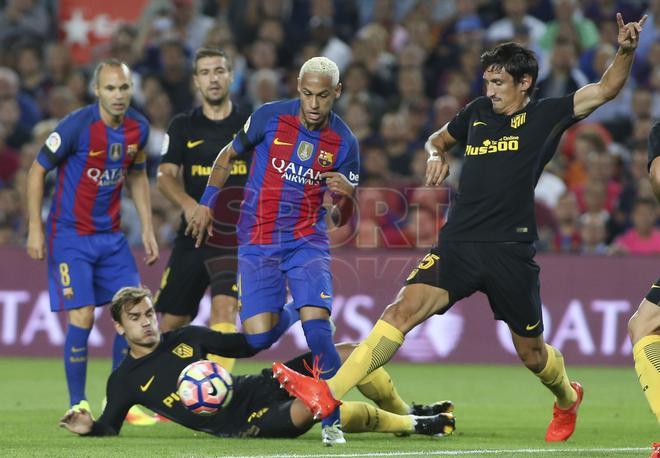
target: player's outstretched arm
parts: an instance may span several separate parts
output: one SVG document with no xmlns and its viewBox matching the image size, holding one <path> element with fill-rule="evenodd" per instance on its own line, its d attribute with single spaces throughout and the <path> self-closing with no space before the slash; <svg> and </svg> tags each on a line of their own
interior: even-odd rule
<svg viewBox="0 0 660 458">
<path fill-rule="evenodd" d="M 65 428 L 71 432 L 82 435 L 89 434 L 92 430 L 93 424 L 93 420 L 90 413 L 86 409 L 82 409 L 79 411 L 69 410 L 59 421 L 59 426 Z"/>
<path fill-rule="evenodd" d="M 205 235 L 212 235 L 212 218 L 211 209 L 220 190 L 227 180 L 231 171 L 230 161 L 238 155 L 230 142 L 220 151 L 214 162 L 212 170 L 208 180 L 206 189 L 186 228 L 185 235 L 191 235 L 196 241 L 196 247 L 200 247 Z"/>
<path fill-rule="evenodd" d="M 630 72 L 634 57 L 635 51 L 639 43 L 639 35 L 647 18 L 646 14 L 637 22 L 624 23 L 621 14 L 617 12 L 618 38 L 619 48 L 613 61 L 602 76 L 599 82 L 586 85 L 576 92 L 574 98 L 574 113 L 576 117 L 581 118 L 586 117 L 597 108 L 612 99 L 616 97 L 625 84 Z"/>
<path fill-rule="evenodd" d="M 142 240 L 146 255 L 144 261 L 147 265 L 151 265 L 155 263 L 159 256 L 159 249 L 155 237 L 153 229 L 150 196 L 150 190 L 148 178 L 145 170 L 131 170 L 128 176 L 128 184 L 130 188 L 132 198 L 141 221 L 142 231 Z"/>
<path fill-rule="evenodd" d="M 448 163 L 445 154 L 458 142 L 449 133 L 447 129 L 448 124 L 445 124 L 441 129 L 430 135 L 425 144 L 425 148 L 429 156 L 427 161 L 426 178 L 426 186 L 438 186 L 446 179 L 450 172 Z"/>
<path fill-rule="evenodd" d="M 41 210 L 43 201 L 44 187 L 44 179 L 47 172 L 45 168 L 35 160 L 29 170 L 27 178 L 28 235 L 27 242 L 27 252 L 31 259 L 43 260 L 45 256 L 45 240 L 43 224 L 41 217 Z"/>
</svg>

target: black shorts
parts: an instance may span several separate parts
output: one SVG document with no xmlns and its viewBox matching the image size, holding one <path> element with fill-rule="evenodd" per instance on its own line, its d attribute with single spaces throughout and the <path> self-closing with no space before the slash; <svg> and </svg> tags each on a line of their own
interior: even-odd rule
<svg viewBox="0 0 660 458">
<path fill-rule="evenodd" d="M 303 434 L 311 428 L 312 424 L 304 428 L 299 428 L 294 425 L 291 419 L 290 410 L 294 399 L 283 389 L 279 387 L 279 382 L 273 378 L 271 369 L 265 369 L 258 375 L 242 377 L 239 386 L 235 386 L 235 394 L 239 399 L 232 399 L 232 404 L 238 402 L 237 408 L 234 414 L 240 425 L 236 436 L 243 437 L 293 438 Z M 312 366 L 312 353 L 307 353 L 286 363 L 287 366 L 301 373 L 307 373 L 302 360 Z"/>
<path fill-rule="evenodd" d="M 486 294 L 495 319 L 505 321 L 515 333 L 522 336 L 535 337 L 542 334 L 544 328 L 542 318 L 539 277 L 540 268 L 533 259 L 536 251 L 532 242 L 446 242 L 441 241 L 438 246 L 434 247 L 411 273 L 407 279 L 406 284 L 422 283 L 448 290 L 449 296 L 449 306 L 442 313 L 449 309 L 454 303 L 478 291 Z"/>
<path fill-rule="evenodd" d="M 648 301 L 658 305 L 660 305 L 660 277 L 651 287 L 646 296 L 645 297 Z"/>
<path fill-rule="evenodd" d="M 237 249 L 215 248 L 204 245 L 195 249 L 191 237 L 184 239 L 180 236 L 176 240 L 167 266 L 162 277 L 160 287 L 154 299 L 155 308 L 158 312 L 181 316 L 189 316 L 193 318 L 198 314 L 199 303 L 203 296 L 206 289 L 210 284 L 212 296 L 222 295 L 237 297 L 236 275 L 237 269 Z"/>
</svg>

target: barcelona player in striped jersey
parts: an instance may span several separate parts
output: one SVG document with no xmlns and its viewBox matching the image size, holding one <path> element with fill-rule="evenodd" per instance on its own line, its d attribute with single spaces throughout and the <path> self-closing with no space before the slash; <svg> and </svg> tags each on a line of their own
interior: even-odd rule
<svg viewBox="0 0 660 458">
<path fill-rule="evenodd" d="M 359 154 L 357 140 L 345 123 L 332 110 L 333 103 L 340 94 L 339 71 L 335 63 L 325 57 L 314 57 L 301 66 L 298 82 L 299 99 L 269 103 L 256 110 L 233 141 L 221 150 L 216 160 L 204 194 L 187 228 L 200 246 L 205 234 L 211 234 L 209 209 L 230 172 L 230 160 L 255 148 L 238 224 L 238 283 L 241 319 L 250 345 L 257 349 L 268 348 L 281 333 L 279 329 L 284 324 L 279 315 L 285 303 L 287 284 L 292 294 L 295 308 L 299 310 L 305 336 L 310 349 L 319 362 L 324 377 L 331 377 L 339 367 L 340 360 L 332 341 L 332 331 L 329 319 L 332 305 L 332 282 L 328 241 L 323 200 L 326 190 L 332 194 L 334 203 L 330 215 L 336 225 L 346 224 L 352 213 L 354 189 L 359 179 Z M 339 421 L 339 409 L 323 423 L 323 442 L 328 445 L 344 443 Z"/>
<path fill-rule="evenodd" d="M 90 409 L 85 394 L 85 385 L 89 336 L 94 322 L 95 307 L 109 303 L 115 291 L 124 286 L 138 286 L 140 281 L 135 261 L 120 228 L 120 201 L 124 180 L 128 183 L 142 226 L 142 239 L 146 253 L 145 262 L 153 265 L 159 254 L 152 227 L 149 185 L 145 169 L 144 147 L 149 134 L 149 124 L 145 118 L 129 106 L 132 93 L 130 69 L 122 62 L 112 59 L 99 63 L 94 74 L 94 87 L 98 102 L 75 111 L 63 119 L 47 139 L 29 171 L 27 196 L 29 220 L 27 250 L 30 257 L 39 260 L 48 259 L 48 276 L 51 311 L 67 313 L 68 323 L 64 347 L 64 362 L 71 407 Z M 45 176 L 47 172 L 57 167 L 56 186 L 45 230 L 41 218 Z M 117 334 L 113 346 L 113 368 L 118 366 L 126 353 L 126 340 Z"/>
</svg>

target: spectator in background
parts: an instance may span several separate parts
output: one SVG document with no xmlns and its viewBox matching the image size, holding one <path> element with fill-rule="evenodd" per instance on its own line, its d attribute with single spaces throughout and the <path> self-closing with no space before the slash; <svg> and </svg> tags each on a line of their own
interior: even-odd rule
<svg viewBox="0 0 660 458">
<path fill-rule="evenodd" d="M 18 76 L 15 71 L 7 67 L 0 67 L 0 99 L 13 98 L 18 102 L 20 110 L 20 119 L 19 123 L 29 129 L 30 129 L 40 120 L 42 115 L 38 106 L 33 98 L 26 94 L 20 92 L 20 84 Z"/>
<path fill-rule="evenodd" d="M 660 254 L 660 229 L 654 226 L 657 219 L 657 205 L 654 199 L 640 198 L 635 201 L 632 213 L 632 217 L 633 227 L 620 236 L 615 239 L 611 248 L 611 254 L 632 254 L 643 255 Z"/>
<path fill-rule="evenodd" d="M 44 110 L 49 90 L 52 88 L 52 83 L 48 81 L 43 62 L 43 53 L 42 49 L 36 42 L 27 42 L 20 43 L 15 51 L 16 61 L 16 68 L 20 79 L 21 91 L 32 97 L 39 105 Z"/>
<path fill-rule="evenodd" d="M 525 26 L 529 31 L 532 43 L 537 44 L 545 34 L 546 26 L 543 22 L 527 13 L 528 7 L 528 0 L 503 0 L 502 5 L 505 14 L 504 18 L 498 20 L 491 24 L 487 31 L 486 38 L 490 43 L 495 43 L 510 40 L 514 35 L 514 28 L 521 25 Z"/>
<path fill-rule="evenodd" d="M 64 85 L 68 81 L 74 70 L 74 64 L 70 49 L 67 44 L 61 42 L 56 43 L 50 43 L 46 46 L 44 67 L 45 65 L 45 74 L 50 85 Z"/>
<path fill-rule="evenodd" d="M 66 86 L 56 86 L 49 91 L 46 101 L 45 110 L 45 114 L 47 118 L 52 118 L 57 120 L 61 120 L 69 113 L 78 107 L 76 98 Z"/>
<path fill-rule="evenodd" d="M 386 103 L 384 99 L 378 95 L 370 92 L 370 74 L 366 66 L 360 62 L 353 62 L 347 68 L 342 78 L 342 95 L 337 101 L 336 106 L 338 113 L 345 114 L 349 105 L 354 102 L 366 104 L 368 110 L 372 116 L 372 123 L 371 127 L 375 129 L 379 125 L 382 114 L 385 110 Z"/>
<path fill-rule="evenodd" d="M 6 144 L 11 148 L 18 151 L 26 143 L 31 139 L 30 131 L 21 124 L 19 123 L 20 117 L 20 109 L 17 100 L 14 98 L 8 98 L 4 99 L 0 99 L 0 124 L 4 127 L 7 136 L 6 140 Z"/>
<path fill-rule="evenodd" d="M 4 125 L 0 123 L 0 188 L 10 186 L 12 183 L 14 176 L 19 168 L 19 157 L 18 152 L 7 144 L 7 140 L 9 133 Z"/>
<path fill-rule="evenodd" d="M 573 253 L 578 252 L 581 242 L 578 224 L 579 212 L 577 201 L 573 193 L 566 191 L 559 199 L 554 211 L 558 226 L 558 230 L 554 238 L 551 249 L 556 252 Z"/>
<path fill-rule="evenodd" d="M 580 220 L 580 234 L 581 242 L 580 251 L 582 254 L 599 255 L 604 255 L 608 253 L 608 247 L 606 243 L 607 232 L 606 221 L 604 218 L 594 215 L 585 215 Z"/>
<path fill-rule="evenodd" d="M 547 52 L 552 51 L 557 39 L 564 31 L 569 29 L 574 31 L 574 35 L 578 40 L 577 44 L 580 51 L 588 50 L 598 44 L 600 38 L 598 30 L 594 22 L 589 19 L 584 17 L 582 13 L 578 8 L 578 0 L 552 0 L 554 16 L 555 20 L 547 24 L 545 32 L 539 42 L 540 47 Z"/>
<path fill-rule="evenodd" d="M 191 89 L 191 77 L 183 44 L 179 40 L 171 39 L 163 42 L 160 46 L 160 55 L 161 71 L 159 75 L 159 80 L 162 87 L 169 97 L 172 103 L 174 112 L 183 112 L 188 110 L 193 106 L 194 96 Z M 145 93 L 145 101 L 147 96 Z"/>
<path fill-rule="evenodd" d="M 551 53 L 550 62 L 550 73 L 539 79 L 537 94 L 538 98 L 553 97 L 557 97 L 569 94 L 589 83 L 586 77 L 579 69 L 576 65 L 577 61 L 577 55 L 575 43 L 569 39 L 561 36 L 556 39 L 555 45 Z"/>
<path fill-rule="evenodd" d="M 256 71 L 251 74 L 248 81 L 247 90 L 247 94 L 248 106 L 255 110 L 265 103 L 274 101 L 281 98 L 280 85 L 280 75 L 276 70 L 265 68 Z"/>
<path fill-rule="evenodd" d="M 50 26 L 48 14 L 39 0 L 7 0 L 4 4 L 4 8 L 0 14 L 0 48 L 9 49 L 18 39 L 32 38 L 41 41 L 45 40 L 50 34 Z"/>
<path fill-rule="evenodd" d="M 172 105 L 167 94 L 161 92 L 147 100 L 144 112 L 148 119 L 150 124 L 150 133 L 145 150 L 147 158 L 147 173 L 150 178 L 155 177 L 160 160 L 163 144 L 169 121 L 173 115 Z"/>
<path fill-rule="evenodd" d="M 90 81 L 88 73 L 84 69 L 76 68 L 69 75 L 65 85 L 70 92 L 74 100 L 73 103 L 73 109 L 77 109 L 89 104 L 94 100 L 90 92 Z"/>
</svg>

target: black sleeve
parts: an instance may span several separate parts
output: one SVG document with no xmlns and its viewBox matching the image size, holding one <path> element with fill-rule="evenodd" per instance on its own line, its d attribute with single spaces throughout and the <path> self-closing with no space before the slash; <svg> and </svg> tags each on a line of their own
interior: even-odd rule
<svg viewBox="0 0 660 458">
<path fill-rule="evenodd" d="M 202 347 L 209 353 L 221 356 L 237 358 L 244 358 L 254 356 L 258 351 L 249 345 L 243 333 L 225 333 L 214 331 L 208 328 L 195 326 L 188 326 L 188 331 L 192 333 L 200 342 Z"/>
<path fill-rule="evenodd" d="M 448 133 L 456 140 L 460 143 L 466 142 L 468 135 L 468 130 L 470 126 L 470 121 L 472 113 L 476 104 L 479 103 L 482 98 L 478 98 L 473 101 L 461 109 L 448 124 Z"/>
<path fill-rule="evenodd" d="M 648 159 L 647 168 L 649 172 L 650 170 L 651 164 L 656 157 L 660 156 L 660 120 L 652 126 L 649 136 L 648 143 Z"/>
<path fill-rule="evenodd" d="M 126 396 L 125 391 L 126 381 L 122 381 L 121 373 L 115 371 L 110 377 L 108 381 L 106 391 L 107 403 L 100 418 L 93 423 L 92 430 L 83 436 L 111 436 L 118 435 L 120 431 L 125 417 L 133 403 L 131 399 Z"/>
<path fill-rule="evenodd" d="M 170 163 L 180 165 L 183 163 L 184 150 L 186 141 L 186 131 L 185 127 L 188 114 L 179 114 L 172 119 L 169 126 L 166 134 L 164 138 L 161 153 L 161 163 Z"/>
</svg>

